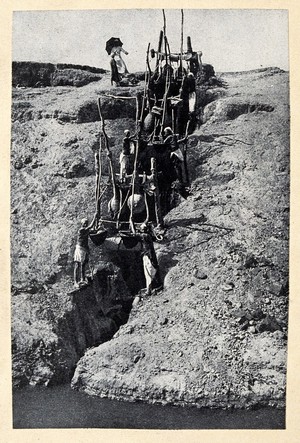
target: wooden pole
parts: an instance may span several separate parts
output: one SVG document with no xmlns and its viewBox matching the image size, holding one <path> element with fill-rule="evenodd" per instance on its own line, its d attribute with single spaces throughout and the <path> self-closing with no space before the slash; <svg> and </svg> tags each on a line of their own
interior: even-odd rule
<svg viewBox="0 0 300 443">
<path fill-rule="evenodd" d="M 146 57 L 146 65 L 145 78 L 145 82 L 143 96 L 141 111 L 139 119 L 142 120 L 143 118 L 143 114 L 144 112 L 146 99 L 148 87 L 151 74 L 151 70 L 149 62 L 149 58 L 150 42 L 148 45 Z"/>
<path fill-rule="evenodd" d="M 183 9 L 181 9 L 181 46 L 180 63 L 180 68 L 182 72 L 182 65 L 183 49 L 183 30 L 184 18 Z"/>
<path fill-rule="evenodd" d="M 155 204 L 155 210 L 157 225 L 162 228 L 164 224 L 161 210 L 160 197 L 160 191 L 158 188 L 157 176 L 156 163 L 156 159 L 152 157 L 151 160 L 151 171 L 155 188 L 154 198 Z"/>
<path fill-rule="evenodd" d="M 146 211 L 146 218 L 144 222 L 144 223 L 148 223 L 150 215 L 149 211 L 148 198 L 147 194 L 145 192 L 144 194 L 145 201 Z"/>
<path fill-rule="evenodd" d="M 167 98 L 168 93 L 171 82 L 171 77 L 170 79 L 171 74 L 169 68 L 167 71 L 165 85 L 165 92 L 163 98 L 163 109 L 162 122 L 161 126 L 160 133 L 162 133 L 164 126 L 166 114 Z"/>
<path fill-rule="evenodd" d="M 174 133 L 175 131 L 175 111 L 173 107 L 172 109 L 172 129 Z"/>
<path fill-rule="evenodd" d="M 137 96 L 136 99 L 136 126 L 137 138 L 135 150 L 134 166 L 133 170 L 132 179 L 132 194 L 131 203 L 130 214 L 129 223 L 133 234 L 136 234 L 136 231 L 133 219 L 133 208 L 134 202 L 135 186 L 137 167 L 137 163 L 139 150 L 140 134 L 140 123 L 138 119 L 139 111 L 139 101 Z"/>
<path fill-rule="evenodd" d="M 183 150 L 184 166 L 186 182 L 188 186 L 190 185 L 189 176 L 187 161 L 187 142 L 185 142 Z M 190 123 L 190 119 L 187 123 L 185 137 L 187 137 L 188 133 L 189 125 Z"/>
<path fill-rule="evenodd" d="M 149 73 L 150 77 L 151 75 L 152 74 L 150 65 L 149 60 L 150 44 L 149 42 L 148 44 L 146 56 L 146 65 L 148 69 Z"/>
<path fill-rule="evenodd" d="M 99 156 L 99 152 L 95 152 L 94 156 L 95 160 L 95 171 L 96 177 L 95 194 L 95 203 L 96 205 L 97 221 L 99 217 L 99 201 L 100 183 L 100 176 L 99 171 L 100 167 Z"/>
<path fill-rule="evenodd" d="M 155 70 L 157 71 L 159 66 L 160 56 L 162 45 L 163 35 L 163 31 L 161 30 L 160 32 L 158 45 L 157 56 L 156 62 L 156 66 Z"/>
<path fill-rule="evenodd" d="M 163 14 L 163 19 L 164 23 L 163 28 L 164 38 L 165 54 L 165 60 L 166 64 L 168 64 L 168 60 L 167 47 L 166 28 L 166 20 L 165 13 L 164 9 L 162 10 Z"/>
</svg>

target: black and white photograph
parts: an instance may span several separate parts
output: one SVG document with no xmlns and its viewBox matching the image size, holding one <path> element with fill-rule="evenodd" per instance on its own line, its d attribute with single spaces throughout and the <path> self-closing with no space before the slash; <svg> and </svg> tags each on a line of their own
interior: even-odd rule
<svg viewBox="0 0 300 443">
<path fill-rule="evenodd" d="M 289 337 L 290 146 L 290 97 L 289 10 L 271 8 L 265 9 L 206 9 L 183 7 L 178 3 L 171 8 L 72 9 L 16 10 L 12 11 L 11 62 L 10 197 L 10 271 L 12 422 L 13 429 L 37 429 L 234 430 L 286 430 L 287 364 Z"/>
</svg>

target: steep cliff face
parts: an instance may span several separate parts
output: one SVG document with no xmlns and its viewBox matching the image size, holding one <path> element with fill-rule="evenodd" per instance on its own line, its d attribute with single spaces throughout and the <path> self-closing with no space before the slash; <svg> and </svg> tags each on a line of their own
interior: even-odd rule
<svg viewBox="0 0 300 443">
<path fill-rule="evenodd" d="M 109 253 L 103 248 L 91 247 L 91 274 L 97 270 L 97 276 L 85 290 L 72 293 L 72 262 L 78 221 L 84 216 L 94 214 L 94 151 L 98 146 L 100 130 L 95 98 L 102 92 L 134 96 L 144 86 L 109 90 L 109 76 L 78 89 L 69 87 L 13 89 L 13 115 L 11 159 L 13 328 L 14 375 L 16 384 L 55 383 L 70 378 L 77 360 L 89 348 L 78 364 L 72 383 L 74 387 L 95 395 L 132 400 L 205 406 L 247 406 L 259 403 L 283 406 L 285 396 L 288 284 L 289 146 L 288 74 L 275 69 L 222 76 L 228 87 L 212 87 L 199 93 L 206 106 L 202 115 L 203 125 L 188 138 L 188 159 L 193 193 L 166 216 L 168 229 L 164 242 L 156 246 L 165 288 L 163 292 L 145 299 L 133 307 L 127 324 L 116 330 L 126 320 L 134 294 L 144 285 L 139 254 L 132 252 Z M 128 100 L 116 110 L 112 108 L 112 101 L 107 99 L 103 105 L 114 162 L 117 161 L 124 129 L 134 130 L 134 103 Z M 115 279 L 113 289 L 108 291 L 111 276 Z M 108 175 L 108 166 L 104 164 L 104 175 Z M 115 314 L 114 305 L 123 306 Z"/>
<path fill-rule="evenodd" d="M 104 254 L 101 248 L 92 247 L 88 273 L 97 277 L 86 289 L 73 293 L 73 257 L 75 241 L 81 218 L 93 216 L 95 209 L 94 151 L 99 148 L 100 128 L 96 97 L 108 92 L 131 95 L 132 89 L 109 90 L 109 75 L 102 82 L 86 86 L 84 90 L 69 87 L 13 89 L 11 167 L 11 224 L 12 301 L 13 375 L 15 385 L 55 383 L 70 380 L 75 365 L 85 349 L 109 339 L 128 316 L 133 294 L 143 286 L 141 264 L 135 264 L 135 253 Z M 134 129 L 135 100 L 119 104 L 115 115 L 112 111 L 112 100 L 108 98 L 102 100 L 104 118 L 113 117 L 106 124 L 112 150 L 118 152 L 123 134 L 122 127 Z M 107 295 L 107 281 L 117 272 L 119 284 Z M 107 181 L 108 165 L 104 162 L 103 168 L 104 180 Z M 135 270 L 135 279 L 130 278 L 133 266 Z M 100 263 L 111 263 L 111 268 Z"/>
<path fill-rule="evenodd" d="M 111 91 L 107 89 L 108 77 L 100 84 L 88 85 L 80 90 L 73 88 L 13 89 L 12 119 L 11 180 L 12 232 L 12 285 L 18 289 L 26 287 L 38 287 L 42 283 L 50 283 L 71 276 L 74 244 L 79 222 L 85 216 L 92 216 L 95 211 L 95 202 L 94 151 L 99 148 L 100 125 L 97 104 L 97 97 Z M 119 104 L 117 110 L 112 113 L 112 99 L 104 98 L 102 105 L 104 118 L 111 118 L 107 122 L 107 131 L 113 152 L 119 152 L 124 128 L 134 129 L 135 100 L 128 100 Z M 136 92 L 136 89 L 125 88 L 114 92 L 130 95 Z M 92 264 L 100 251 L 93 249 Z M 108 176 L 108 165 L 104 162 L 103 174 Z M 117 153 L 113 160 L 117 161 Z"/>
<path fill-rule="evenodd" d="M 79 290 L 71 290 L 68 285 L 63 286 L 53 284 L 50 289 L 45 286 L 44 290 L 34 294 L 26 292 L 21 292 L 13 296 L 13 313 L 12 320 L 13 340 L 12 344 L 13 356 L 13 379 L 16 386 L 41 384 L 48 385 L 69 381 L 78 360 L 88 348 L 109 340 L 118 329 L 120 325 L 126 322 L 131 306 L 131 299 L 129 291 L 119 269 L 110 262 L 100 263 L 94 272 L 93 279 L 87 286 Z"/>
</svg>

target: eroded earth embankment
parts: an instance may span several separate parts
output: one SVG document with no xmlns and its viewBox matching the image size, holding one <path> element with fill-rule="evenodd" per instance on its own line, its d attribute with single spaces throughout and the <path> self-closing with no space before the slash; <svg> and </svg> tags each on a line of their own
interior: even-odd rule
<svg viewBox="0 0 300 443">
<path fill-rule="evenodd" d="M 128 320 L 109 341 L 102 343 L 107 337 L 96 337 L 94 344 L 86 339 L 69 366 L 74 367 L 76 358 L 83 354 L 85 346 L 92 346 L 79 361 L 72 383 L 74 387 L 94 395 L 132 400 L 217 407 L 240 407 L 262 404 L 283 406 L 285 401 L 288 285 L 289 139 L 288 74 L 274 69 L 253 72 L 223 75 L 227 88 L 210 88 L 211 102 L 203 109 L 203 125 L 189 137 L 188 157 L 192 184 L 192 195 L 178 204 L 166 217 L 168 228 L 164 242 L 156 246 L 165 286 L 164 292 L 144 299 L 131 310 Z M 60 88 L 28 89 L 14 92 L 14 112 L 19 112 L 23 101 L 32 107 L 31 118 L 25 118 L 27 111 L 17 113 L 13 126 L 12 165 L 12 234 L 14 359 L 15 368 L 27 368 L 27 376 L 21 383 L 47 383 L 51 378 L 30 375 L 41 360 L 41 348 L 35 347 L 42 335 L 44 348 L 65 348 L 64 353 L 72 348 L 68 341 L 69 333 L 58 339 L 57 317 L 66 321 L 66 312 L 74 309 L 74 293 L 69 293 L 72 282 L 72 257 L 78 220 L 84 215 L 94 213 L 93 150 L 98 143 L 99 123 L 93 116 L 95 97 L 107 86 L 105 78 L 80 89 Z M 131 258 L 127 263 L 127 271 L 119 271 L 114 258 L 110 267 L 110 281 L 116 273 L 123 289 L 110 292 L 112 299 L 132 297 L 142 280 L 135 287 L 128 277 L 133 274 Z M 95 313 L 100 307 L 95 301 L 95 312 L 88 300 L 95 297 L 80 291 L 76 296 L 83 309 L 91 308 L 86 321 L 72 323 L 68 330 L 76 336 L 75 344 L 81 332 L 84 336 L 88 323 L 94 331 Z M 109 121 L 107 128 L 112 145 L 118 152 L 122 135 L 120 129 L 133 128 L 134 121 L 126 119 L 120 110 L 119 119 Z M 92 266 L 97 267 L 105 252 L 94 247 L 92 254 Z M 109 314 L 97 319 L 104 325 Z M 107 293 L 107 283 L 102 290 L 103 299 Z M 15 380 L 20 383 L 21 378 L 15 370 Z M 133 94 L 138 87 L 124 91 Z"/>
</svg>

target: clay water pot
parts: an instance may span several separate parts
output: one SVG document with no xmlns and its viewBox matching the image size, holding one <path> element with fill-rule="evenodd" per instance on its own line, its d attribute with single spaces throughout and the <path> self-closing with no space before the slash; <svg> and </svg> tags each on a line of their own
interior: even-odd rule
<svg viewBox="0 0 300 443">
<path fill-rule="evenodd" d="M 145 209 L 145 203 L 144 196 L 143 196 L 139 194 L 134 194 L 133 196 L 131 195 L 128 199 L 127 204 L 130 210 L 131 210 L 132 201 L 133 199 L 133 214 L 138 214 L 142 213 Z"/>
<path fill-rule="evenodd" d="M 151 112 L 149 113 L 148 113 L 144 120 L 143 128 L 146 132 L 150 133 L 152 132 L 154 128 L 154 123 L 155 117 Z"/>
<path fill-rule="evenodd" d="M 120 201 L 116 197 L 112 197 L 112 198 L 108 203 L 108 209 L 111 214 L 115 215 L 119 212 L 120 206 Z"/>
</svg>

